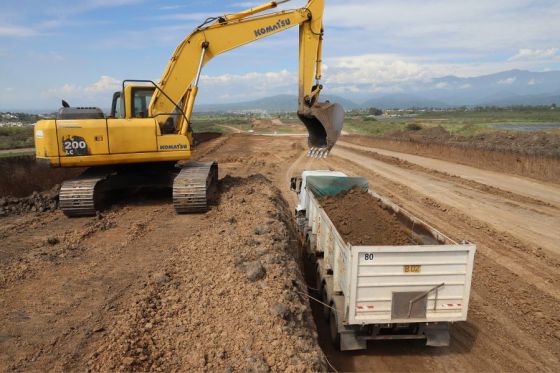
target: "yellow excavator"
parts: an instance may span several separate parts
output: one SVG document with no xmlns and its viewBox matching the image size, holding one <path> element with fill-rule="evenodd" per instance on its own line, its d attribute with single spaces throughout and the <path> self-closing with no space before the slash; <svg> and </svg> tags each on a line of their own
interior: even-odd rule
<svg viewBox="0 0 560 373">
<path fill-rule="evenodd" d="M 88 167 L 80 177 L 63 182 L 59 195 L 59 207 L 69 217 L 95 215 L 107 199 L 108 191 L 124 189 L 128 186 L 172 186 L 174 207 L 178 213 L 207 212 L 209 200 L 215 195 L 218 176 L 217 162 L 189 162 L 179 165 L 178 161 L 190 160 L 193 148 L 193 132 L 190 124 L 202 68 L 211 59 L 224 52 L 299 25 L 299 88 L 298 115 L 308 131 L 309 156 L 326 157 L 341 133 L 345 112 L 339 104 L 319 101 L 320 91 L 324 0 L 309 0 L 304 8 L 275 12 L 265 12 L 289 0 L 271 2 L 240 12 L 207 19 L 177 46 L 158 84 L 144 80 L 124 80 L 122 90 L 114 93 L 110 115 L 106 117 L 98 107 L 71 107 L 65 100 L 55 119 L 39 121 L 35 126 L 36 159 L 53 167 Z"/>
</svg>

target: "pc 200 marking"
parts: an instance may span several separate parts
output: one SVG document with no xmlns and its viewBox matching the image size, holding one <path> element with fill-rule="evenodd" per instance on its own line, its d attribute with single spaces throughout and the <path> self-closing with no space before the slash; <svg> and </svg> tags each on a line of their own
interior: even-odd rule
<svg viewBox="0 0 560 373">
<path fill-rule="evenodd" d="M 66 156 L 82 156 L 89 155 L 89 151 L 86 140 L 79 136 L 69 136 L 63 138 L 62 142 L 64 150 Z"/>
</svg>

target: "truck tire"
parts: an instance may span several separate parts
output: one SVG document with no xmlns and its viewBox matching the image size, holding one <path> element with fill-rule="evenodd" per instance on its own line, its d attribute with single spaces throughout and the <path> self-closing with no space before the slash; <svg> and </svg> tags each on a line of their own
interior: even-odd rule
<svg viewBox="0 0 560 373">
<path fill-rule="evenodd" d="M 321 313 L 325 321 L 328 321 L 330 316 L 330 308 L 324 305 L 325 304 L 329 304 L 328 296 L 327 294 L 326 285 L 322 278 L 320 274 L 319 268 L 317 266 L 316 277 L 316 282 L 317 296 L 320 301 L 324 303 L 324 304 L 320 304 L 321 309 Z"/>
<path fill-rule="evenodd" d="M 334 303 L 330 306 L 334 307 L 328 310 L 330 310 L 329 324 L 329 332 L 331 341 L 337 351 L 340 351 L 340 334 L 338 330 L 338 317 L 336 311 L 335 312 L 336 307 Z"/>
<path fill-rule="evenodd" d="M 325 304 L 329 304 L 328 294 L 327 293 L 326 287 L 324 284 L 321 286 L 320 293 L 320 299 L 324 304 L 321 305 L 321 312 L 323 316 L 324 320 L 328 322 L 331 317 L 331 308 L 325 305 Z"/>
</svg>

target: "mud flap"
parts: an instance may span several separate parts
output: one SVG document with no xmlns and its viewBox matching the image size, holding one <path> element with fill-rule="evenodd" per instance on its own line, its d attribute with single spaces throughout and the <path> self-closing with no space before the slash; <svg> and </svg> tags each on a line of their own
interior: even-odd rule
<svg viewBox="0 0 560 373">
<path fill-rule="evenodd" d="M 367 341 L 365 338 L 357 336 L 355 330 L 349 331 L 341 331 L 340 336 L 340 351 L 362 350 L 367 348 Z"/>
<path fill-rule="evenodd" d="M 449 323 L 439 323 L 437 324 L 432 324 L 424 326 L 423 334 L 427 337 L 426 344 L 427 346 L 442 347 L 449 346 L 450 342 Z"/>
<path fill-rule="evenodd" d="M 359 350 L 367 349 L 367 341 L 364 337 L 357 334 L 355 327 L 344 325 L 339 317 L 336 317 L 336 322 L 337 322 L 340 344 L 340 351 L 344 351 Z M 343 315 L 344 313 L 343 304 L 344 306 L 344 298 L 341 296 L 335 296 L 334 308 L 336 306 L 337 315 Z"/>
</svg>

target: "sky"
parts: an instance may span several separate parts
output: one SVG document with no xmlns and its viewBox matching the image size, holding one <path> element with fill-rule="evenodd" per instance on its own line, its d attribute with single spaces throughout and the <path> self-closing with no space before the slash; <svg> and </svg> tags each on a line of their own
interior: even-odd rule
<svg viewBox="0 0 560 373">
<path fill-rule="evenodd" d="M 560 70 L 560 0 L 325 0 L 324 78 L 325 92 L 344 96 L 349 95 L 366 98 L 372 94 L 400 92 L 412 82 L 429 85 L 432 78 L 450 75 L 470 77 L 514 69 L 537 71 Z M 57 0 L 1 0 L 0 8 L 0 110 L 55 110 L 63 97 L 73 105 L 109 107 L 113 91 L 118 90 L 123 79 L 150 79 L 158 81 L 176 45 L 207 17 L 236 12 L 263 2 L 212 0 L 89 0 L 79 1 Z M 244 101 L 279 94 L 297 94 L 298 33 L 296 27 L 219 56 L 204 67 L 197 103 L 207 104 Z M 280 10 L 305 6 L 307 0 L 293 0 L 280 6 Z"/>
</svg>

